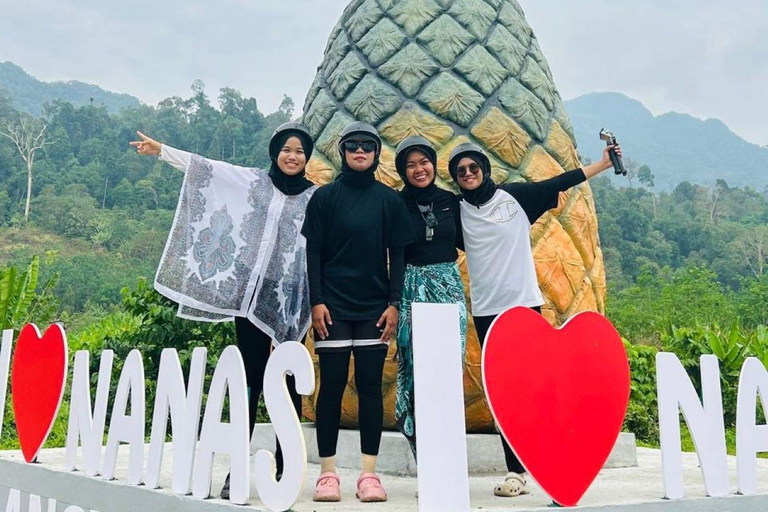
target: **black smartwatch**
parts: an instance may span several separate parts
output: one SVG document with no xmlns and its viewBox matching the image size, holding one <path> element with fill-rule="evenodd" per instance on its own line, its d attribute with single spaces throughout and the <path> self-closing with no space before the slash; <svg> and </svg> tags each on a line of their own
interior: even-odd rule
<svg viewBox="0 0 768 512">
<path fill-rule="evenodd" d="M 399 300 L 391 300 L 388 305 L 394 307 L 399 310 L 401 305 L 401 301 Z"/>
</svg>

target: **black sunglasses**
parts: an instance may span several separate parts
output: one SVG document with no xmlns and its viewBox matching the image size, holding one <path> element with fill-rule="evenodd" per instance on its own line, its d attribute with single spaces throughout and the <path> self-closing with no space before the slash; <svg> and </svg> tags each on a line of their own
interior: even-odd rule
<svg viewBox="0 0 768 512">
<path fill-rule="evenodd" d="M 468 172 L 469 173 L 476 175 L 480 173 L 482 169 L 480 165 L 476 164 L 470 164 L 468 168 L 463 166 L 456 169 L 456 173 L 457 171 L 457 176 L 462 177 L 466 176 Z"/>
<path fill-rule="evenodd" d="M 364 152 L 369 153 L 374 152 L 377 148 L 376 142 L 372 141 L 346 141 L 342 143 L 343 150 L 350 153 L 355 153 L 358 149 L 362 148 Z"/>
</svg>

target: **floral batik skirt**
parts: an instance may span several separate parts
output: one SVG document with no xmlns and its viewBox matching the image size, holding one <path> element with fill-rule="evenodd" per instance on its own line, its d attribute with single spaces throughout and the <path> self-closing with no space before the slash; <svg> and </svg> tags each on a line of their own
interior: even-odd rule
<svg viewBox="0 0 768 512">
<path fill-rule="evenodd" d="M 425 266 L 407 266 L 404 283 L 397 334 L 398 364 L 396 411 L 396 419 L 398 427 L 408 441 L 416 458 L 414 405 L 413 347 L 412 337 L 411 303 L 458 304 L 460 313 L 460 326 L 462 357 L 464 356 L 466 345 L 467 311 L 463 284 L 457 263 L 442 263 Z"/>
</svg>

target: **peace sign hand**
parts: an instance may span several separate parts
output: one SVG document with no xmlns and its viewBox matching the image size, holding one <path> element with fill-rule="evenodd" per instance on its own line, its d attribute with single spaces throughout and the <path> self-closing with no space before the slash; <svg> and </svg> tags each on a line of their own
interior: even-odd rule
<svg viewBox="0 0 768 512">
<path fill-rule="evenodd" d="M 137 134 L 140 137 L 141 141 L 130 142 L 131 146 L 135 147 L 140 155 L 144 155 L 159 156 L 161 153 L 162 144 L 138 131 Z"/>
</svg>

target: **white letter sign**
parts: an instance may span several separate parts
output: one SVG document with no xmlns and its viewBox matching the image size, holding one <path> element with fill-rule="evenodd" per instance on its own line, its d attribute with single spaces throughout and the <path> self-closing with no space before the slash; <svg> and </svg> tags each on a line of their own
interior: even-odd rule
<svg viewBox="0 0 768 512">
<path fill-rule="evenodd" d="M 110 480 L 114 478 L 119 444 L 123 442 L 129 443 L 129 485 L 141 485 L 143 474 L 143 461 L 146 407 L 145 402 L 145 381 L 142 355 L 138 350 L 134 350 L 129 353 L 124 364 L 118 384 L 107 441 L 103 473 L 105 479 Z M 126 415 L 129 397 L 131 402 L 131 416 Z"/>
<path fill-rule="evenodd" d="M 173 459 L 172 482 L 172 492 L 184 495 L 191 493 L 196 443 L 199 424 L 207 355 L 207 348 L 198 347 L 194 349 L 191 362 L 188 388 L 185 393 L 185 383 L 177 351 L 173 349 L 163 349 L 160 362 L 147 468 L 146 485 L 151 488 L 158 488 L 166 437 L 169 411 L 172 424 Z"/>
<path fill-rule="evenodd" d="M 412 306 L 415 404 L 418 482 L 419 500 L 419 510 L 423 512 L 469 512 L 470 506 L 463 383 L 462 376 L 463 370 L 458 306 L 443 304 L 414 304 Z"/>
<path fill-rule="evenodd" d="M 726 444 L 718 359 L 712 355 L 702 355 L 701 360 L 701 374 L 703 405 L 684 368 L 675 354 L 659 352 L 656 357 L 658 401 L 663 478 L 666 498 L 676 499 L 684 497 L 683 467 L 679 413 L 681 409 L 691 433 L 699 460 L 707 493 L 714 497 L 728 496 L 729 490 Z"/>
<path fill-rule="evenodd" d="M 273 511 L 282 511 L 290 509 L 299 498 L 303 489 L 307 467 L 307 453 L 303 431 L 286 386 L 285 377 L 288 373 L 295 377 L 297 392 L 302 395 L 312 395 L 315 385 L 315 374 L 311 356 L 303 344 L 294 342 L 286 342 L 279 345 L 270 356 L 265 372 L 264 383 L 264 400 L 272 423 L 278 436 L 283 455 L 284 467 L 281 480 L 276 482 L 274 472 L 274 456 L 269 450 L 259 450 L 256 454 L 254 463 L 257 491 L 264 506 Z"/>
<path fill-rule="evenodd" d="M 230 501 L 235 504 L 242 505 L 247 503 L 250 495 L 250 464 L 248 407 L 245 372 L 240 351 L 236 346 L 228 346 L 221 354 L 210 385 L 202 426 L 194 475 L 193 488 L 193 496 L 204 499 L 210 497 L 213 459 L 216 453 L 229 455 L 231 475 L 230 490 Z M 221 422 L 225 396 L 229 392 L 230 423 Z"/>
<path fill-rule="evenodd" d="M 89 351 L 76 351 L 72 381 L 70 410 L 65 457 L 65 468 L 69 471 L 76 471 L 76 460 L 78 441 L 81 441 L 82 447 L 84 471 L 89 476 L 95 476 L 99 474 L 103 441 L 114 356 L 113 350 L 105 350 L 101 355 L 96 395 L 96 401 L 92 411 L 90 380 Z"/>
<path fill-rule="evenodd" d="M 736 428 L 736 444 L 738 475 L 738 485 L 739 493 L 746 495 L 755 494 L 757 490 L 757 452 L 768 452 L 768 425 L 757 425 L 757 397 L 760 396 L 763 411 L 768 411 L 768 373 L 762 363 L 756 358 L 748 358 L 743 365 L 740 377 L 738 392 Z"/>
</svg>

